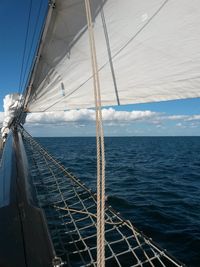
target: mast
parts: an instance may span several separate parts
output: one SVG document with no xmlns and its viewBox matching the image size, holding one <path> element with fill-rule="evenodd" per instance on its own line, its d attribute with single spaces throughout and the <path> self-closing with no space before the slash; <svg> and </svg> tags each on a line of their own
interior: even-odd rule
<svg viewBox="0 0 200 267">
<path fill-rule="evenodd" d="M 31 92 L 32 88 L 33 81 L 35 76 L 35 74 L 39 61 L 44 43 L 47 32 L 48 27 L 51 20 L 53 10 L 55 7 L 55 1 L 57 0 L 50 0 L 49 5 L 49 6 L 43 31 L 42 30 L 42 35 L 38 46 L 38 50 L 36 51 L 35 60 L 33 67 L 30 74 L 30 78 L 28 82 L 28 86 L 29 87 L 25 88 L 24 97 L 24 101 L 23 105 L 25 113 L 26 112 L 28 112 L 27 107 L 27 102 Z"/>
</svg>

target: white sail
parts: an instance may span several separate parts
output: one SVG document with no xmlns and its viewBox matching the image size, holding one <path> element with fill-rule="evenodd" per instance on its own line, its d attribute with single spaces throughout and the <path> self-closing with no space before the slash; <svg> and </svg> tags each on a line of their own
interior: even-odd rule
<svg viewBox="0 0 200 267">
<path fill-rule="evenodd" d="M 200 97 L 200 76 L 199 72 L 200 68 L 200 0 L 106 0 L 91 0 L 94 19 L 94 29 L 101 87 L 102 101 L 102 106 L 151 102 L 187 98 Z M 84 4 L 84 0 L 57 0 L 53 9 L 51 19 L 45 34 L 45 38 L 42 44 L 40 57 L 31 81 L 32 88 L 27 97 L 27 108 L 29 112 L 52 111 L 58 111 L 70 109 L 94 107 L 93 86 L 89 45 Z M 103 9 L 100 8 L 103 3 Z"/>
<path fill-rule="evenodd" d="M 4 106 L 4 117 L 3 124 L 1 129 L 1 133 L 3 141 L 5 141 L 8 134 L 10 130 L 10 127 L 14 119 L 17 116 L 22 105 L 22 95 L 20 95 L 17 93 L 13 93 L 5 96 L 4 100 L 3 98 Z"/>
</svg>

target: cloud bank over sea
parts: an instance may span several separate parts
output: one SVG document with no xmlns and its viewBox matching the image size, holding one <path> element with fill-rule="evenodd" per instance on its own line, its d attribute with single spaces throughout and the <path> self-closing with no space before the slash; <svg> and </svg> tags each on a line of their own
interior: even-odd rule
<svg viewBox="0 0 200 267">
<path fill-rule="evenodd" d="M 137 135 L 162 135 L 200 135 L 200 114 L 186 115 L 174 115 L 148 110 L 119 111 L 112 108 L 104 109 L 102 110 L 105 132 L 105 134 L 109 136 Z M 72 110 L 60 112 L 31 113 L 27 115 L 25 126 L 26 129 L 36 136 L 88 136 L 95 135 L 95 111 L 92 109 L 82 109 L 78 110 Z M 3 112 L 0 112 L 0 127 L 2 124 L 4 116 Z"/>
<path fill-rule="evenodd" d="M 80 110 L 72 110 L 60 112 L 54 112 L 36 113 L 28 114 L 26 121 L 28 125 L 28 123 L 48 124 L 55 123 L 53 124 L 58 124 L 66 122 L 72 122 L 95 121 L 95 110 L 82 109 Z M 108 108 L 110 109 L 104 109 L 102 110 L 103 120 L 106 121 L 120 122 L 129 121 L 143 120 L 151 118 L 153 118 L 157 113 L 148 110 L 146 111 L 117 111 L 112 108 Z"/>
</svg>

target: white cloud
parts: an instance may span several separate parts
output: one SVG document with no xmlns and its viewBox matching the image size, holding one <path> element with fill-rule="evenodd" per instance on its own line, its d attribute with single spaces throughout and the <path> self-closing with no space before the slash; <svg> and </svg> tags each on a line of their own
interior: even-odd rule
<svg viewBox="0 0 200 267">
<path fill-rule="evenodd" d="M 200 120 L 200 115 L 196 114 L 197 115 L 177 115 L 165 116 L 165 119 L 170 120 L 175 120 L 190 121 L 195 121 Z"/>
<path fill-rule="evenodd" d="M 128 121 L 143 120 L 154 117 L 156 114 L 157 113 L 148 110 L 146 111 L 117 111 L 111 108 L 109 109 L 103 109 L 102 112 L 103 117 L 104 121 Z"/>
<path fill-rule="evenodd" d="M 52 112 L 38 113 L 34 113 L 28 114 L 26 121 L 27 123 L 42 124 L 49 124 L 53 123 L 57 124 L 61 124 L 65 122 L 73 122 L 94 121 L 95 119 L 95 111 L 93 110 L 82 109 L 80 110 L 73 110 L 62 112 Z M 158 113 L 150 111 L 149 110 L 145 111 L 117 111 L 112 108 L 108 108 L 110 109 L 103 109 L 102 112 L 103 119 L 104 121 L 123 122 L 127 122 L 139 120 L 144 120 L 155 117 Z"/>
<path fill-rule="evenodd" d="M 199 126 L 199 122 L 194 122 L 196 123 L 192 122 L 190 125 L 191 128 L 197 128 Z"/>
<path fill-rule="evenodd" d="M 170 116 L 166 116 L 165 119 L 172 120 L 184 120 L 188 118 L 188 115 L 172 115 Z"/>
<path fill-rule="evenodd" d="M 27 119 L 26 117 L 26 122 L 29 123 L 45 124 L 49 124 L 53 123 L 58 124 L 65 122 L 72 122 L 90 120 L 94 120 L 94 112 L 95 111 L 83 109 L 85 110 L 72 110 L 64 112 L 50 112 L 38 113 L 34 113 L 28 114 Z"/>
<path fill-rule="evenodd" d="M 102 109 L 106 135 L 123 135 L 124 133 L 128 135 L 145 135 L 152 134 L 158 135 L 163 133 L 166 135 L 178 131 L 179 135 L 182 129 L 192 130 L 200 126 L 200 114 L 188 115 L 169 115 L 165 113 L 154 112 L 149 110 L 139 111 L 134 110 L 132 111 L 118 111 L 112 108 L 106 109 Z M 36 136 L 40 133 L 40 135 L 63 136 L 69 135 L 71 136 L 79 134 L 80 136 L 85 134 L 92 135 L 95 131 L 95 111 L 91 109 L 83 109 L 79 110 L 74 110 L 59 112 L 32 113 L 27 115 L 26 123 L 25 127 Z M 0 111 L 0 128 L 3 120 L 4 113 Z"/>
<path fill-rule="evenodd" d="M 157 123 L 156 128 L 164 128 L 162 124 L 158 124 Z"/>
<path fill-rule="evenodd" d="M 190 115 L 192 116 L 188 116 L 186 119 L 186 121 L 193 121 L 200 120 L 200 115 Z"/>
<path fill-rule="evenodd" d="M 4 112 L 0 112 L 0 127 L 2 127 L 2 125 L 4 118 Z"/>
</svg>

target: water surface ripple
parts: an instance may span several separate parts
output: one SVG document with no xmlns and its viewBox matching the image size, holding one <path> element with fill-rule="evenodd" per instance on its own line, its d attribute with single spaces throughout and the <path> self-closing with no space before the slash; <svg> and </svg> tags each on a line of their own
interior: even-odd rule
<svg viewBox="0 0 200 267">
<path fill-rule="evenodd" d="M 106 187 L 107 201 L 125 217 L 132 220 L 137 228 L 141 230 L 159 244 L 188 266 L 196 267 L 200 267 L 200 137 L 105 137 L 106 151 Z M 69 138 L 38 138 L 38 141 L 43 145 L 63 164 L 87 185 L 95 190 L 96 180 L 96 151 L 95 138 L 83 138 L 71 137 Z"/>
</svg>

